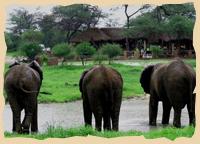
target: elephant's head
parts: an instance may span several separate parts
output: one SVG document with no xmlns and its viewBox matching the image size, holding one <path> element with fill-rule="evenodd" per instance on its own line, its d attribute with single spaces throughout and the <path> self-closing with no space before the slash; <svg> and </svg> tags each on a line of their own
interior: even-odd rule
<svg viewBox="0 0 200 144">
<path fill-rule="evenodd" d="M 29 64 L 29 68 L 30 67 L 39 73 L 41 81 L 43 80 L 43 74 L 42 70 L 40 66 L 37 62 L 38 61 L 33 60 L 35 61 L 33 61 Z"/>
<path fill-rule="evenodd" d="M 150 93 L 150 84 L 151 76 L 153 72 L 154 68 L 155 65 L 150 65 L 146 67 L 141 74 L 140 81 L 142 87 L 146 93 Z"/>
</svg>

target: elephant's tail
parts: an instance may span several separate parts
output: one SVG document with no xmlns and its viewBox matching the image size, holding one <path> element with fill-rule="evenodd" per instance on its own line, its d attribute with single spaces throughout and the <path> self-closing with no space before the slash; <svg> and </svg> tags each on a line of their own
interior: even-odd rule
<svg viewBox="0 0 200 144">
<path fill-rule="evenodd" d="M 38 93 L 40 91 L 33 91 L 27 90 L 22 86 L 24 85 L 23 82 L 19 82 L 19 89 L 25 93 Z"/>
</svg>

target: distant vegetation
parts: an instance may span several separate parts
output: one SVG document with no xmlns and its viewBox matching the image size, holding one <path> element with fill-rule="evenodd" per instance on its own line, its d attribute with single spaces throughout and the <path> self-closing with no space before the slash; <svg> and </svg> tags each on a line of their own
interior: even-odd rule
<svg viewBox="0 0 200 144">
<path fill-rule="evenodd" d="M 97 46 L 92 43 L 86 42 L 77 45 L 73 45 L 74 49 L 73 52 L 63 56 L 60 48 L 55 48 L 64 43 L 70 44 L 70 40 L 79 33 L 91 28 L 96 27 L 99 22 L 99 20 L 104 19 L 105 21 L 109 21 L 108 14 L 103 12 L 98 6 L 85 4 L 74 4 L 67 6 L 53 6 L 51 14 L 45 14 L 38 11 L 31 13 L 23 8 L 17 9 L 11 13 L 9 21 L 12 25 L 8 29 L 10 30 L 4 33 L 8 51 L 23 51 L 15 54 L 25 55 L 31 59 L 36 55 L 41 53 L 43 48 L 49 48 L 54 51 L 54 54 L 60 58 L 61 54 L 64 60 L 69 59 L 80 58 L 84 66 L 85 59 L 90 58 L 101 59 L 106 57 L 107 55 L 110 63 L 114 57 L 120 55 L 122 50 L 117 44 L 106 44 L 102 46 L 102 57 L 100 53 L 96 54 L 96 50 L 102 45 Z M 127 14 L 127 21 L 124 26 L 125 31 L 124 33 L 127 37 L 132 36 L 136 38 L 144 37 L 145 38 L 162 36 L 163 37 L 168 36 L 178 38 L 192 37 L 196 15 L 194 7 L 192 3 L 186 3 L 182 4 L 175 4 L 171 5 L 167 4 L 153 7 L 152 5 L 142 5 L 135 13 Z M 132 16 L 141 11 L 143 13 L 135 17 Z M 125 10 L 129 9 L 128 5 L 124 5 Z M 111 25 L 115 25 L 114 22 L 110 21 Z M 159 50 L 154 48 L 154 53 Z M 128 39 L 127 41 L 125 45 L 128 45 Z M 141 49 L 138 44 L 138 49 Z"/>
</svg>

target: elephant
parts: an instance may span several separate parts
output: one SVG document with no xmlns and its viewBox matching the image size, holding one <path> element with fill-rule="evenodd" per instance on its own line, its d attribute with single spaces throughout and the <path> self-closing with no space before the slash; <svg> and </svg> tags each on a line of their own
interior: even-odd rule
<svg viewBox="0 0 200 144">
<path fill-rule="evenodd" d="M 169 120 L 171 108 L 173 107 L 174 111 L 174 115 L 173 124 L 175 127 L 181 127 L 181 119 L 180 121 L 181 113 L 182 109 L 187 105 L 188 112 L 189 116 L 189 124 L 191 124 L 195 125 L 195 99 L 196 95 L 193 92 L 196 85 L 196 73 L 191 66 L 185 63 L 179 58 L 177 58 L 166 64 L 160 64 L 150 65 L 145 68 L 141 74 L 140 81 L 141 85 L 144 90 L 144 92 L 150 94 L 149 107 L 149 125 L 156 126 L 157 113 L 158 109 L 158 102 L 162 100 L 163 107 L 162 124 L 167 125 L 165 124 L 169 124 Z"/>
<path fill-rule="evenodd" d="M 79 88 L 82 95 L 83 103 L 83 110 L 84 116 L 85 126 L 92 126 L 92 114 L 94 114 L 95 122 L 95 129 L 99 131 L 101 131 L 102 125 L 102 118 L 103 120 L 103 126 L 104 130 L 111 130 L 118 131 L 119 119 L 120 110 L 122 98 L 122 96 L 123 80 L 121 75 L 119 72 L 112 68 L 101 65 L 97 65 L 88 70 L 84 71 L 81 76 L 79 83 Z M 112 129 L 111 126 L 111 120 L 112 122 Z"/>
<path fill-rule="evenodd" d="M 42 82 L 43 78 L 43 74 L 42 70 L 40 66 L 36 61 L 33 61 L 29 64 L 21 64 L 17 62 L 9 66 L 9 70 L 6 73 L 4 77 L 4 88 L 7 95 L 7 98 L 11 108 L 13 116 L 13 126 L 12 130 L 13 132 L 22 133 L 29 133 L 30 125 L 31 127 L 31 132 L 36 132 L 38 131 L 37 110 L 37 98 Z M 20 119 L 21 117 L 21 112 L 24 108 L 25 114 L 22 124 Z"/>
</svg>

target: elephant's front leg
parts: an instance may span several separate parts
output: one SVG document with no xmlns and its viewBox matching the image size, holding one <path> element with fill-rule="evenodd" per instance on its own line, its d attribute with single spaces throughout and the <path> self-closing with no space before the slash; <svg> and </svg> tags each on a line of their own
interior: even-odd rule
<svg viewBox="0 0 200 144">
<path fill-rule="evenodd" d="M 164 100 L 166 101 L 163 101 L 163 113 L 162 120 L 162 124 L 169 124 L 169 122 L 171 107 L 172 107 L 169 101 L 168 100 Z"/>
<path fill-rule="evenodd" d="M 156 98 L 152 96 L 150 96 L 149 107 L 149 125 L 156 126 L 157 115 L 158 107 L 158 102 L 157 98 Z"/>
<path fill-rule="evenodd" d="M 173 124 L 174 126 L 179 128 L 180 126 L 181 128 L 181 118 L 180 120 L 181 114 L 181 109 L 176 109 L 178 108 L 174 109 L 174 119 Z"/>
</svg>

